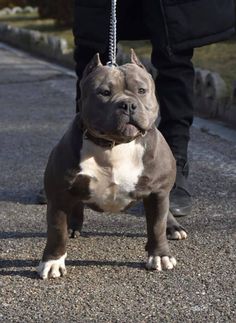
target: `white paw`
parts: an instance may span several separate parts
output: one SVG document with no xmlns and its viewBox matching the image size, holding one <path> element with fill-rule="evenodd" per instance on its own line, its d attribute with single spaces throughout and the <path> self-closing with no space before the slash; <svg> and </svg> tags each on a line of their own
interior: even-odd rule
<svg viewBox="0 0 236 323">
<path fill-rule="evenodd" d="M 162 256 L 164 257 L 156 256 L 150 256 L 146 264 L 146 268 L 149 270 L 156 270 L 160 271 L 166 269 L 173 269 L 174 265 L 175 267 L 177 263 L 175 258 L 174 257 Z"/>
<path fill-rule="evenodd" d="M 65 259 L 67 255 L 67 253 L 66 252 L 63 256 L 58 259 L 54 260 L 49 260 L 45 262 L 41 261 L 40 262 L 38 267 L 37 268 L 37 272 L 39 276 L 43 279 L 46 279 L 50 277 L 55 278 L 66 275 Z"/>
<path fill-rule="evenodd" d="M 167 238 L 171 240 L 183 240 L 187 238 L 187 235 L 186 231 L 182 230 L 178 231 L 177 230 L 172 233 L 167 235 Z"/>
</svg>

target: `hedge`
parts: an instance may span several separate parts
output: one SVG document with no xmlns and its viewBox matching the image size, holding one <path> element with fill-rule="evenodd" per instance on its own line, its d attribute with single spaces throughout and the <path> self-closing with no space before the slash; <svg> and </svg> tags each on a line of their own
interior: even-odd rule
<svg viewBox="0 0 236 323">
<path fill-rule="evenodd" d="M 7 7 L 12 8 L 17 6 L 18 7 L 33 6 L 37 6 L 38 2 L 37 0 L 0 0 L 0 10 Z"/>
<path fill-rule="evenodd" d="M 53 1 L 43 0 L 39 0 L 37 1 L 39 10 L 39 14 L 41 18 L 54 18 L 59 25 L 67 26 L 71 26 L 73 18 L 73 0 L 61 0 Z"/>
</svg>

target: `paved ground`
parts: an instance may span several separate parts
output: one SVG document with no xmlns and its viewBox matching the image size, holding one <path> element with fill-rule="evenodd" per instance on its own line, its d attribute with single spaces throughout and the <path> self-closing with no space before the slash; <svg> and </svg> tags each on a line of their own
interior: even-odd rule
<svg viewBox="0 0 236 323">
<path fill-rule="evenodd" d="M 190 148 L 192 190 L 194 201 L 194 207 L 191 217 L 181 219 L 181 223 L 186 227 L 190 237 L 184 242 L 171 242 L 171 247 L 178 260 L 178 268 L 169 272 L 147 272 L 143 267 L 146 256 L 144 251 L 145 239 L 145 223 L 141 207 L 126 214 L 100 214 L 86 210 L 86 221 L 83 236 L 76 240 L 69 240 L 67 265 L 68 273 L 66 277 L 57 280 L 41 281 L 36 275 L 35 268 L 41 256 L 46 236 L 45 207 L 35 204 L 36 195 L 42 186 L 42 177 L 48 154 L 67 126 L 74 114 L 74 97 L 75 79 L 64 70 L 22 54 L 14 53 L 0 44 L 0 140 L 1 144 L 0 175 L 0 235 L 1 241 L 0 280 L 0 322 L 7 322 L 236 322 L 235 288 L 236 274 L 235 270 L 236 216 L 236 131 L 228 141 L 216 135 L 210 135 L 206 127 L 192 128 L 192 140 Z"/>
</svg>

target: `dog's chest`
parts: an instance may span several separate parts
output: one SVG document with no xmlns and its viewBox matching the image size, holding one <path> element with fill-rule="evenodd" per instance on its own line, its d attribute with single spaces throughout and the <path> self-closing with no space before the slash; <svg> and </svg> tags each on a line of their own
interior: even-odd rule
<svg viewBox="0 0 236 323">
<path fill-rule="evenodd" d="M 83 202 L 96 205 L 100 209 L 107 212 L 117 212 L 122 210 L 132 202 L 133 200 L 130 193 L 134 191 L 139 178 L 143 171 L 143 159 L 144 149 L 142 145 L 133 141 L 129 143 L 117 145 L 111 149 L 101 147 L 96 145 L 89 140 L 85 140 L 83 146 L 81 153 L 81 159 L 80 166 L 81 170 L 77 175 L 85 175 L 90 178 L 89 183 L 89 198 Z"/>
</svg>

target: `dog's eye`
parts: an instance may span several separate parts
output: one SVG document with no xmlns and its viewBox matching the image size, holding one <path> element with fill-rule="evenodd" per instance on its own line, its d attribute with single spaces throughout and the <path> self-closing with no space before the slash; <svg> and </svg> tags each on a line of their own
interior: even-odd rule
<svg viewBox="0 0 236 323">
<path fill-rule="evenodd" d="M 139 94 L 145 94 L 146 93 L 146 89 L 142 88 L 139 88 L 138 91 Z"/>
<path fill-rule="evenodd" d="M 111 95 L 111 91 L 109 90 L 100 90 L 99 93 L 100 95 L 105 96 L 110 96 Z"/>
</svg>

